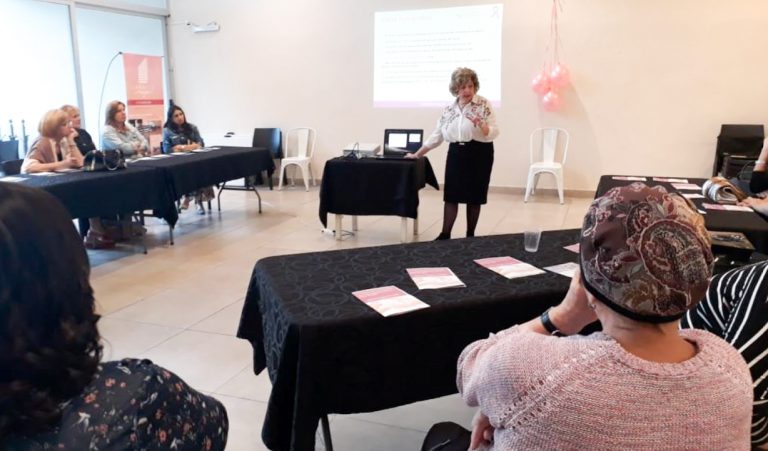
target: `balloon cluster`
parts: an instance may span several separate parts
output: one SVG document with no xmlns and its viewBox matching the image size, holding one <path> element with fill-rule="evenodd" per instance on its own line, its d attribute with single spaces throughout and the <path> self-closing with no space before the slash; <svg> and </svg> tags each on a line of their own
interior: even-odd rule
<svg viewBox="0 0 768 451">
<path fill-rule="evenodd" d="M 542 106 L 548 111 L 557 111 L 561 105 L 561 98 L 557 90 L 567 87 L 570 82 L 570 72 L 564 64 L 557 63 L 551 71 L 543 70 L 532 79 L 531 86 L 532 90 L 541 97 Z"/>
<path fill-rule="evenodd" d="M 547 111 L 557 111 L 561 106 L 562 101 L 558 91 L 566 87 L 570 84 L 570 73 L 567 67 L 559 61 L 559 53 L 560 39 L 558 29 L 558 10 L 562 8 L 561 0 L 552 0 L 552 4 L 550 30 L 550 38 L 545 53 L 547 62 L 541 72 L 534 77 L 531 83 L 531 87 L 534 92 L 540 96 L 543 108 Z"/>
</svg>

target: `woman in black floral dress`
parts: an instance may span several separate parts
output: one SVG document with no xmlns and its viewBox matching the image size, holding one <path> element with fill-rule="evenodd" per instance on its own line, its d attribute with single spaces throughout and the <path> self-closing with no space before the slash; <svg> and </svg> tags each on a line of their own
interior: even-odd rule
<svg viewBox="0 0 768 451">
<path fill-rule="evenodd" d="M 7 183 L 0 183 L 0 449 L 6 450 L 141 450 L 145 449 L 222 450 L 226 444 L 228 425 L 226 412 L 221 403 L 192 389 L 177 376 L 147 360 L 128 359 L 118 362 L 101 362 L 102 349 L 96 324 L 99 317 L 94 311 L 93 291 L 89 282 L 90 269 L 87 256 L 71 220 L 61 204 L 45 192 Z"/>
</svg>

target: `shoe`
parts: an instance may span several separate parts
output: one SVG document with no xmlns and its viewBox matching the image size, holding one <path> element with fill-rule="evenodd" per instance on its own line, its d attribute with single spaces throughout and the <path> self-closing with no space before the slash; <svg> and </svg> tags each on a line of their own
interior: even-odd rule
<svg viewBox="0 0 768 451">
<path fill-rule="evenodd" d="M 190 199 L 189 197 L 185 197 L 182 202 L 180 206 L 180 210 L 187 210 L 189 207 L 190 203 Z"/>
<path fill-rule="evenodd" d="M 434 241 L 447 240 L 448 240 L 451 238 L 449 233 L 444 233 L 442 231 Z"/>
<path fill-rule="evenodd" d="M 470 232 L 468 231 L 466 235 L 467 238 L 476 236 L 474 232 Z"/>
<path fill-rule="evenodd" d="M 115 247 L 115 241 L 111 240 L 106 236 L 90 230 L 84 239 L 84 244 L 86 248 L 91 249 L 110 249 Z"/>
<path fill-rule="evenodd" d="M 203 205 L 201 204 L 197 204 L 196 209 L 198 215 L 205 215 L 206 213 Z"/>
</svg>

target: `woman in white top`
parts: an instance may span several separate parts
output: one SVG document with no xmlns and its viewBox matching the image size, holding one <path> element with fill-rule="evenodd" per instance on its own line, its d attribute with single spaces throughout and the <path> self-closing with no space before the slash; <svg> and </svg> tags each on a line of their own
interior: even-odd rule
<svg viewBox="0 0 768 451">
<path fill-rule="evenodd" d="M 70 138 L 73 132 L 68 114 L 61 109 L 47 111 L 41 120 L 38 127 L 40 135 L 33 143 L 22 164 L 21 172 L 25 174 L 83 167 L 83 157 L 74 143 Z"/>
<path fill-rule="evenodd" d="M 147 141 L 141 133 L 134 127 L 126 122 L 125 104 L 116 100 L 109 103 L 106 110 L 106 115 L 105 126 L 101 139 L 102 150 L 112 150 L 119 149 L 127 156 L 141 156 L 148 152 L 148 145 Z"/>
<path fill-rule="evenodd" d="M 421 157 L 445 141 L 450 142 L 446 165 L 444 191 L 444 209 L 443 228 L 437 240 L 449 239 L 458 211 L 458 203 L 467 204 L 467 237 L 474 236 L 482 204 L 487 203 L 487 194 L 494 154 L 493 141 L 499 134 L 494 113 L 488 100 L 476 94 L 480 86 L 477 75 L 474 71 L 468 68 L 458 68 L 452 74 L 449 89 L 452 95 L 456 96 L 456 101 L 445 108 L 434 132 L 417 152 L 406 156 L 412 158 Z"/>
</svg>

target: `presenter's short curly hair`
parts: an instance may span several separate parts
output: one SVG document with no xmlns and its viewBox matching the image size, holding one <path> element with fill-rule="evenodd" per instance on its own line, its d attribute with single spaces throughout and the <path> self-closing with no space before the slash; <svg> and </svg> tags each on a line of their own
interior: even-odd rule
<svg viewBox="0 0 768 451">
<path fill-rule="evenodd" d="M 449 91 L 453 96 L 457 96 L 460 88 L 469 82 L 473 83 L 476 92 L 480 89 L 480 84 L 476 72 L 468 68 L 458 68 L 452 73 L 449 87 Z"/>
</svg>

